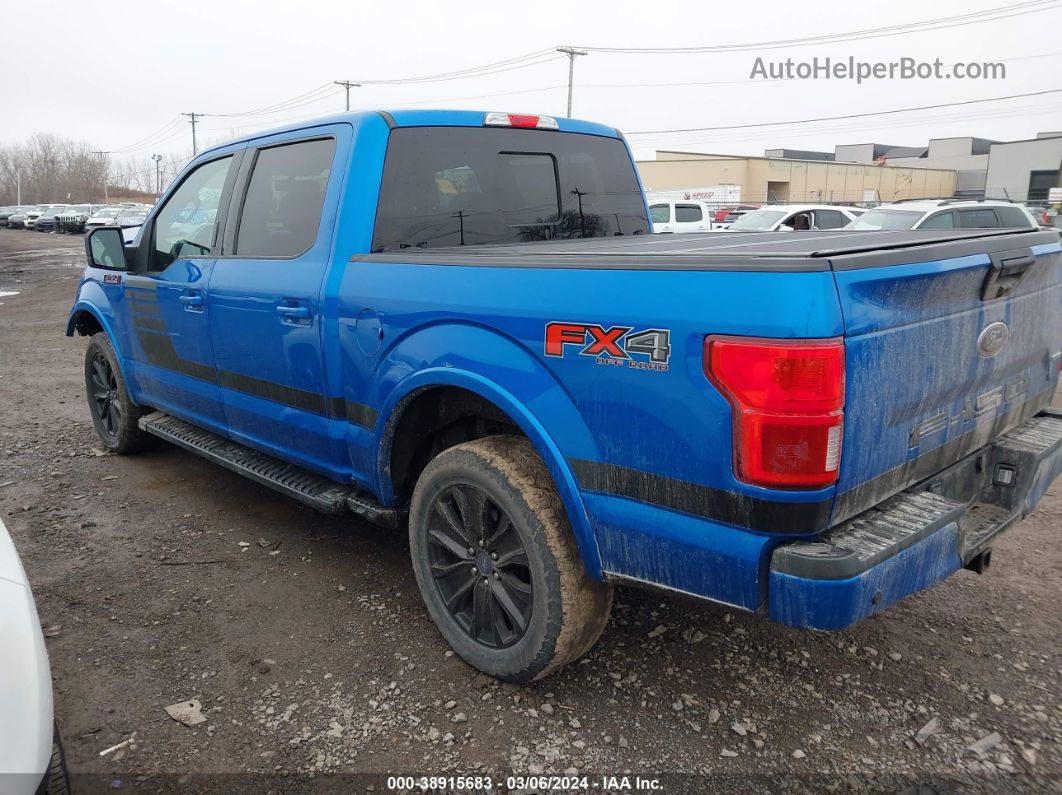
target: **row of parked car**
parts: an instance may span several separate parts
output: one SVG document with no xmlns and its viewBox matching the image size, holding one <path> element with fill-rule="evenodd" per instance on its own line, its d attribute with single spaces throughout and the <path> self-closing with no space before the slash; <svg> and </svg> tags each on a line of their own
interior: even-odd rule
<svg viewBox="0 0 1062 795">
<path fill-rule="evenodd" d="M 861 230 L 893 230 L 975 228 L 1034 228 L 1047 220 L 1040 219 L 1024 206 L 1004 200 L 978 199 L 917 199 L 900 201 L 871 208 L 852 206 L 807 204 L 743 205 L 735 207 L 712 209 L 702 202 L 680 201 L 650 203 L 653 231 L 660 233 L 678 233 L 711 231 L 752 232 L 848 229 Z"/>
<path fill-rule="evenodd" d="M 0 226 L 12 229 L 27 229 L 44 232 L 79 233 L 100 226 L 115 226 L 123 228 L 135 228 L 143 224 L 152 205 L 132 203 L 122 203 L 109 205 L 89 204 L 52 204 L 0 207 Z"/>
</svg>

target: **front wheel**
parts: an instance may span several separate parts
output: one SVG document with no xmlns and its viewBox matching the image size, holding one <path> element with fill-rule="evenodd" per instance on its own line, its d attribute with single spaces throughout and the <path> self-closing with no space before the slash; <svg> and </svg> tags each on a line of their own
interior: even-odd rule
<svg viewBox="0 0 1062 795">
<path fill-rule="evenodd" d="M 95 429 L 101 442 L 106 449 L 119 454 L 133 453 L 149 446 L 153 437 L 139 428 L 138 421 L 145 411 L 133 402 L 129 395 L 126 383 L 118 365 L 117 356 L 111 343 L 103 332 L 92 336 L 86 351 L 85 366 L 85 381 L 89 407 Z"/>
<path fill-rule="evenodd" d="M 582 563 L 559 495 L 546 466 L 527 439 L 516 436 L 494 436 L 451 447 L 432 460 L 418 479 L 410 508 L 409 527 L 412 561 L 419 587 L 431 617 L 449 644 L 466 662 L 493 677 L 509 682 L 526 682 L 545 677 L 583 655 L 594 645 L 607 623 L 614 589 L 589 578 Z"/>
</svg>

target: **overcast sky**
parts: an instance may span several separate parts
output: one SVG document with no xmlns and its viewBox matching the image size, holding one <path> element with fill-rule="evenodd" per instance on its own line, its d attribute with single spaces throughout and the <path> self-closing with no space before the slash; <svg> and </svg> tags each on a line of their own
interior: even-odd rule
<svg viewBox="0 0 1062 795">
<path fill-rule="evenodd" d="M 437 0 L 363 4 L 355 2 L 100 2 L 81 0 L 74 4 L 7 4 L 0 34 L 0 143 L 15 143 L 40 131 L 84 140 L 117 156 L 180 155 L 190 148 L 190 129 L 179 113 L 235 114 L 280 105 L 276 110 L 244 116 L 207 116 L 200 125 L 200 142 L 212 142 L 343 109 L 343 90 L 331 80 L 387 80 L 467 69 L 566 44 L 596 47 L 675 47 L 763 42 L 873 29 L 1020 5 L 1009 18 L 896 36 L 724 53 L 674 54 L 621 54 L 597 52 L 576 59 L 573 115 L 633 131 L 760 124 L 954 102 L 1062 88 L 1062 2 L 1007 0 L 894 0 L 890 3 L 781 1 L 660 3 L 551 1 L 527 3 Z M 1062 129 L 1061 94 L 852 120 L 667 135 L 629 135 L 638 157 L 649 157 L 657 147 L 755 155 L 770 147 L 832 150 L 836 143 L 924 144 L 931 136 L 970 135 L 1003 140 L 1032 137 L 1039 131 Z M 351 90 L 351 104 L 360 107 L 445 107 L 565 114 L 567 58 L 554 53 L 528 66 L 471 78 L 392 85 L 367 85 Z M 862 83 L 836 80 L 748 80 L 757 55 L 769 60 L 826 58 L 889 61 L 905 56 L 921 60 L 1006 62 L 1006 80 L 879 80 Z"/>
</svg>

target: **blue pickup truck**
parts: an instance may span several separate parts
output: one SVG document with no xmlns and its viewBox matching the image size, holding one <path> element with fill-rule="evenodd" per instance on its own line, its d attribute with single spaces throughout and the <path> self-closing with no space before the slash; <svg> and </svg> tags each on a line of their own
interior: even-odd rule
<svg viewBox="0 0 1062 795">
<path fill-rule="evenodd" d="M 166 192 L 130 245 L 116 229 L 96 229 L 86 240 L 88 262 L 69 316 L 67 334 L 89 335 L 84 374 L 92 420 L 105 448 L 129 454 L 160 437 L 328 513 L 346 513 L 409 532 L 412 565 L 429 615 L 461 658 L 492 676 L 518 683 L 545 676 L 591 649 L 608 620 L 614 584 L 659 588 L 753 612 L 799 628 L 840 630 L 964 568 L 985 569 L 997 534 L 1029 513 L 1062 468 L 1062 414 L 1050 410 L 1062 358 L 1062 250 L 1057 230 L 835 231 L 733 236 L 652 234 L 645 199 L 627 143 L 616 129 L 583 121 L 506 113 L 403 111 L 348 114 L 239 140 L 198 155 Z"/>
</svg>

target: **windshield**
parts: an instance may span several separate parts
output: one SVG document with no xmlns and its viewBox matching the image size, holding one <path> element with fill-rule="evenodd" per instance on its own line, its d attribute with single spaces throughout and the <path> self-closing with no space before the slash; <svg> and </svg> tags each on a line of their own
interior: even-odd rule
<svg viewBox="0 0 1062 795">
<path fill-rule="evenodd" d="M 144 219 L 148 213 L 143 210 L 127 210 L 120 213 L 119 218 L 124 219 Z"/>
<path fill-rule="evenodd" d="M 374 252 L 414 247 L 431 247 L 522 242 L 649 233 L 645 202 L 630 156 L 622 141 L 593 135 L 507 128 L 421 127 L 393 130 L 387 150 L 372 247 Z"/>
<path fill-rule="evenodd" d="M 66 211 L 72 213 L 81 213 L 86 212 L 90 210 L 90 205 L 75 205 L 66 208 Z"/>
<path fill-rule="evenodd" d="M 104 209 L 98 211 L 95 215 L 95 217 L 112 218 L 116 218 L 122 211 L 119 209 Z"/>
<path fill-rule="evenodd" d="M 783 210 L 756 210 L 743 215 L 731 225 L 728 229 L 740 231 L 766 231 L 785 216 L 787 211 Z"/>
<path fill-rule="evenodd" d="M 917 211 L 877 208 L 868 211 L 843 228 L 853 230 L 911 230 L 921 217 L 924 213 Z"/>
</svg>

